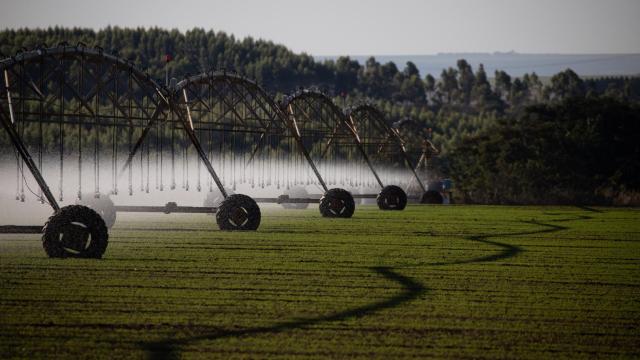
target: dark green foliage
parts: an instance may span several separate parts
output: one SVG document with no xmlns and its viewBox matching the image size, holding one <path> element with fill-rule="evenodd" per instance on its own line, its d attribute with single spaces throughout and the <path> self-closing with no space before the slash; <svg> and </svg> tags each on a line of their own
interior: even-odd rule
<svg viewBox="0 0 640 360">
<path fill-rule="evenodd" d="M 612 98 L 572 98 L 555 105 L 539 105 L 530 107 L 520 116 L 504 118 L 475 135 L 467 137 L 458 143 L 450 155 L 452 173 L 464 197 L 469 201 L 497 203 L 591 203 L 604 201 L 603 194 L 640 188 L 640 143 L 636 140 L 640 130 L 640 108 Z"/>
<path fill-rule="evenodd" d="M 248 38 L 240 40 L 221 32 L 207 31 L 197 28 L 183 33 L 176 30 L 108 27 L 98 31 L 76 28 L 56 28 L 45 29 L 25 29 L 0 31 L 0 51 L 7 57 L 25 48 L 30 49 L 40 45 L 54 46 L 63 41 L 73 44 L 82 42 L 90 46 L 99 46 L 110 52 L 130 60 L 139 68 L 150 73 L 152 77 L 164 83 L 165 67 L 165 54 L 171 54 L 174 60 L 167 65 L 171 76 L 181 78 L 189 74 L 195 74 L 212 69 L 224 69 L 233 70 L 256 80 L 271 92 L 288 93 L 300 87 L 318 86 L 336 94 L 355 92 L 362 95 L 377 98 L 385 97 L 400 101 L 424 102 L 424 86 L 417 68 L 412 62 L 400 73 L 393 62 L 381 66 L 373 59 L 364 66 L 346 57 L 341 57 L 336 62 L 328 61 L 324 63 L 316 62 L 310 55 L 294 53 L 283 46 L 267 41 Z"/>
<path fill-rule="evenodd" d="M 586 88 L 583 80 L 574 72 L 570 69 L 568 69 L 555 75 L 551 79 L 551 85 L 545 89 L 546 97 L 552 100 L 561 100 L 573 97 L 583 97 L 586 93 Z"/>
</svg>

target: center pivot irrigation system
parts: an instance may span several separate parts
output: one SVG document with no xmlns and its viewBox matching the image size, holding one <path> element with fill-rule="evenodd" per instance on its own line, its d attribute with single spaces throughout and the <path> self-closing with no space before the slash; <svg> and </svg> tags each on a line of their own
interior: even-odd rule
<svg viewBox="0 0 640 360">
<path fill-rule="evenodd" d="M 323 92 L 302 89 L 278 103 L 255 82 L 233 72 L 213 71 L 190 77 L 166 87 L 160 85 L 125 59 L 105 53 L 102 49 L 62 43 L 55 47 L 24 51 L 0 61 L 2 80 L 0 100 L 0 121 L 16 151 L 16 199 L 25 201 L 25 188 L 55 210 L 43 229 L 43 246 L 48 256 L 100 258 L 107 248 L 108 227 L 112 226 L 117 212 L 213 213 L 221 230 L 257 230 L 261 221 L 259 202 L 305 207 L 317 202 L 324 217 L 352 217 L 356 198 L 376 198 L 379 208 L 385 210 L 403 210 L 408 197 L 400 187 L 389 184 L 402 178 L 399 171 L 409 169 L 423 191 L 424 186 L 416 174 L 397 131 L 388 126 L 382 113 L 369 103 L 342 110 Z M 181 187 L 219 193 L 223 200 L 218 204 L 200 207 L 182 206 L 172 203 L 162 206 L 115 206 L 106 193 L 118 195 L 124 177 L 127 181 L 126 192 L 175 189 L 179 184 L 178 173 L 182 174 Z M 238 186 L 254 189 L 270 188 L 282 192 L 278 197 L 252 197 L 234 193 Z M 77 185 L 76 204 L 63 207 L 59 205 L 67 196 L 64 185 L 71 181 Z M 37 194 L 30 188 L 24 172 L 29 171 L 38 185 Z M 45 179 L 46 174 L 52 183 L 57 178 L 56 195 Z M 309 195 L 307 187 L 317 188 L 321 194 Z M 75 179 L 69 179 L 68 170 L 77 171 Z M 82 186 L 91 182 L 90 190 Z"/>
</svg>

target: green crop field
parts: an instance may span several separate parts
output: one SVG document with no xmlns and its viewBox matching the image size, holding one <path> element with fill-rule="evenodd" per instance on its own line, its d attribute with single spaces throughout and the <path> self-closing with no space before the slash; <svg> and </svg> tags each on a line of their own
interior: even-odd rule
<svg viewBox="0 0 640 360">
<path fill-rule="evenodd" d="M 47 259 L 36 235 L 0 235 L 0 358 L 146 358 L 409 358 L 583 358 L 590 357 L 640 358 L 640 212 L 636 209 L 557 207 L 409 206 L 404 212 L 382 212 L 373 207 L 360 206 L 353 219 L 322 219 L 315 208 L 304 211 L 265 210 L 259 232 L 219 232 L 212 217 L 204 215 L 123 215 L 111 231 L 110 244 L 103 260 Z"/>
</svg>

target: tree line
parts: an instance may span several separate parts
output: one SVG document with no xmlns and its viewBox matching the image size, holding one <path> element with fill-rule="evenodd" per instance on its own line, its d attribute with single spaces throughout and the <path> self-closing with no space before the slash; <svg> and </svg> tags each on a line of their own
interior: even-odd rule
<svg viewBox="0 0 640 360">
<path fill-rule="evenodd" d="M 180 77 L 216 69 L 233 70 L 255 80 L 272 93 L 289 93 L 300 87 L 316 86 L 336 95 L 365 97 L 426 106 L 436 111 L 446 106 L 455 106 L 456 110 L 469 112 L 496 111 L 501 112 L 533 103 L 576 95 L 609 92 L 636 99 L 640 93 L 640 81 L 635 78 L 620 78 L 583 81 L 570 69 L 555 75 L 546 86 L 535 73 L 526 74 L 520 78 L 513 78 L 503 71 L 487 74 L 482 66 L 475 70 L 463 58 L 453 66 L 443 70 L 437 79 L 431 74 L 421 75 L 413 62 L 407 62 L 401 70 L 393 61 L 381 64 L 372 56 L 363 65 L 347 56 L 318 63 L 311 55 L 294 53 L 285 47 L 269 41 L 250 38 L 237 39 L 232 35 L 197 28 L 183 33 L 177 30 L 108 27 L 97 31 L 91 29 L 54 27 L 45 29 L 0 30 L 0 55 L 7 57 L 20 51 L 42 45 L 53 46 L 64 41 L 72 45 L 81 42 L 89 46 L 98 46 L 109 52 L 132 61 L 138 67 L 163 83 L 165 65 L 173 76 Z M 171 55 L 173 61 L 165 64 L 165 55 Z M 489 79 L 492 75 L 493 85 Z"/>
</svg>

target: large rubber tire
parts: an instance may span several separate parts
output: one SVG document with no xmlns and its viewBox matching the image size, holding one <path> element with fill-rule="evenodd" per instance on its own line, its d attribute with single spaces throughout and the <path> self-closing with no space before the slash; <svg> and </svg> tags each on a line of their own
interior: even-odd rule
<svg viewBox="0 0 640 360">
<path fill-rule="evenodd" d="M 338 188 L 334 188 L 327 191 L 320 200 L 320 211 L 323 217 L 346 218 L 351 218 L 355 210 L 355 203 L 351 194 L 346 190 Z"/>
<path fill-rule="evenodd" d="M 389 185 L 384 187 L 378 195 L 376 199 L 379 209 L 384 210 L 404 210 L 407 204 L 407 196 L 403 189 L 397 186 L 393 185 Z"/>
<path fill-rule="evenodd" d="M 227 197 L 220 205 L 216 213 L 216 220 L 218 225 L 221 230 L 257 230 L 260 224 L 261 218 L 260 210 L 256 202 L 251 197 L 241 194 L 235 194 Z"/>
<path fill-rule="evenodd" d="M 49 218 L 43 229 L 43 234 L 42 238 L 44 250 L 49 257 L 56 258 L 76 257 L 81 258 L 94 258 L 98 259 L 102 257 L 108 245 L 108 231 L 104 221 L 98 213 L 91 208 L 81 205 L 70 205 L 60 209 Z"/>
<path fill-rule="evenodd" d="M 423 194 L 421 201 L 421 203 L 426 204 L 443 204 L 444 199 L 440 193 L 440 192 L 433 190 L 429 190 Z"/>
<path fill-rule="evenodd" d="M 360 193 L 360 191 L 358 189 L 352 188 L 348 190 L 352 195 L 359 195 Z M 363 199 L 361 198 L 355 198 L 354 196 L 354 201 L 355 205 L 358 205 L 363 204 Z"/>
<path fill-rule="evenodd" d="M 309 198 L 309 194 L 305 188 L 301 187 L 293 187 L 289 190 L 285 191 L 285 195 L 287 195 L 291 198 Z M 310 203 L 282 203 L 283 208 L 288 209 L 307 209 Z"/>
<path fill-rule="evenodd" d="M 95 198 L 94 194 L 87 194 L 83 195 L 82 199 L 76 201 L 76 205 L 81 205 L 86 206 L 94 210 L 101 216 L 105 223 L 108 229 L 112 228 L 116 222 L 117 214 L 114 202 L 110 198 L 108 195 L 101 195 L 100 198 Z"/>
</svg>

